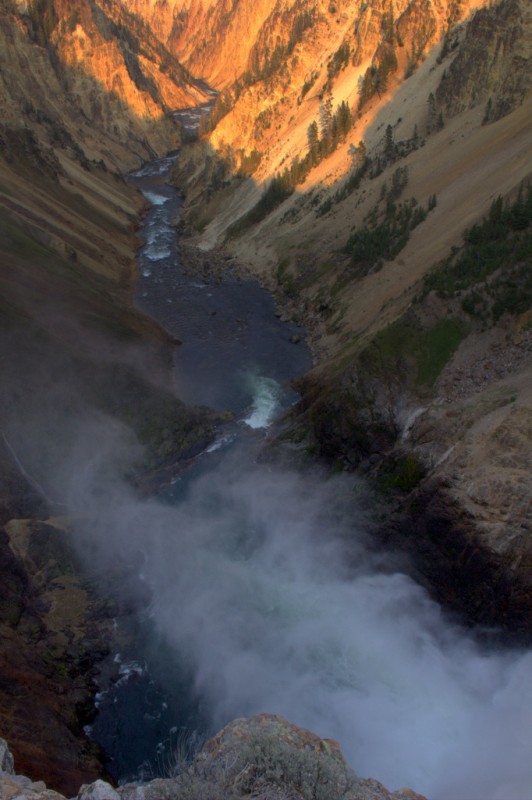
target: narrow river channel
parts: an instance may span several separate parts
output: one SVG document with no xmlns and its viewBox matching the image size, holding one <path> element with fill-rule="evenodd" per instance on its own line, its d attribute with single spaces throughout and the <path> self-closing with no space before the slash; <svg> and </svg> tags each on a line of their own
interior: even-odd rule
<svg viewBox="0 0 532 800">
<path fill-rule="evenodd" d="M 256 461 L 256 445 L 261 443 L 275 417 L 297 399 L 289 381 L 311 365 L 307 348 L 290 340 L 301 332 L 277 319 L 272 298 L 255 283 L 241 282 L 229 274 L 219 283 L 190 276 L 181 268 L 173 223 L 180 212 L 181 198 L 166 183 L 173 156 L 148 164 L 131 177 L 152 205 L 140 233 L 145 242 L 139 256 L 138 304 L 182 341 L 174 356 L 178 391 L 185 401 L 233 411 L 235 416 L 214 445 L 158 499 L 142 500 L 121 483 L 100 490 L 98 508 L 90 507 L 93 534 L 109 558 L 111 538 L 117 553 L 138 552 L 138 578 L 150 590 L 143 614 L 131 621 L 131 647 L 113 656 L 119 679 L 99 697 L 100 709 L 91 733 L 109 753 L 108 769 L 118 781 L 147 778 L 167 772 L 178 741 L 186 737 L 191 746 L 235 717 L 262 712 L 277 713 L 324 736 L 338 739 L 351 766 L 362 776 L 373 776 L 392 789 L 407 785 L 435 800 L 522 800 L 528 791 L 532 657 L 525 652 L 491 652 L 477 644 L 472 634 L 451 624 L 429 596 L 384 555 L 378 559 L 365 548 L 363 491 L 347 475 L 329 479 L 314 470 L 305 473 Z M 92 479 L 97 484 L 101 470 L 96 462 Z"/>
</svg>

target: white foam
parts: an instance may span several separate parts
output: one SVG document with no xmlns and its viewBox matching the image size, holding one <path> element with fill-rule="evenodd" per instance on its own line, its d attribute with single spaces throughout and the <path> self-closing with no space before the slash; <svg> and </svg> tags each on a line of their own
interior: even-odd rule
<svg viewBox="0 0 532 800">
<path fill-rule="evenodd" d="M 279 406 L 279 400 L 281 391 L 281 387 L 274 379 L 260 376 L 252 378 L 253 396 L 254 397 L 251 412 L 248 417 L 243 420 L 246 425 L 253 429 L 267 428 L 273 421 Z"/>
<path fill-rule="evenodd" d="M 164 248 L 167 250 L 172 247 L 175 239 L 175 235 L 173 231 L 167 227 L 162 229 L 160 225 L 148 228 L 146 238 L 145 253 L 155 252 L 157 250 Z"/>
<path fill-rule="evenodd" d="M 219 450 L 228 444 L 234 441 L 236 434 L 225 434 L 219 438 L 214 441 L 210 446 L 206 448 L 206 453 L 211 453 Z"/>
<path fill-rule="evenodd" d="M 121 664 L 119 671 L 120 678 L 117 682 L 116 686 L 120 686 L 127 682 L 132 676 L 140 676 L 144 675 L 146 671 L 145 667 L 141 666 L 138 662 L 133 661 Z"/>
<path fill-rule="evenodd" d="M 158 206 L 162 206 L 171 199 L 169 196 L 164 195 L 153 192 L 154 191 L 143 190 L 144 197 L 153 205 Z"/>
<path fill-rule="evenodd" d="M 169 257 L 173 251 L 169 245 L 165 244 L 158 245 L 157 243 L 152 245 L 147 245 L 144 251 L 144 255 L 151 261 L 159 261 Z"/>
</svg>

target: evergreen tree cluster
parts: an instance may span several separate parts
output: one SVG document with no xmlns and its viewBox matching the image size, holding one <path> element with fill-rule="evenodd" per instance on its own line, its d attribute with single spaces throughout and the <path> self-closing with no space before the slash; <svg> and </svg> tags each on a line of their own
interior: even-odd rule
<svg viewBox="0 0 532 800">
<path fill-rule="evenodd" d="M 397 186 L 389 192 L 384 214 L 379 215 L 377 206 L 367 218 L 367 224 L 363 227 L 356 229 L 349 238 L 344 248 L 344 252 L 348 253 L 351 257 L 352 266 L 356 275 L 360 277 L 367 274 L 374 269 L 380 269 L 384 260 L 394 260 L 409 240 L 411 231 L 426 219 L 428 211 L 413 198 L 401 204 L 396 204 L 393 199 L 398 186 L 403 182 L 406 176 L 402 174 L 397 177 Z"/>
<path fill-rule="evenodd" d="M 428 97 L 427 104 L 427 119 L 426 128 L 427 136 L 442 129 L 444 125 L 443 113 L 437 109 L 436 100 L 433 93 L 431 92 Z"/>
<path fill-rule="evenodd" d="M 353 124 L 353 117 L 348 104 L 344 101 L 338 105 L 336 112 L 332 113 L 332 100 L 329 95 L 322 103 L 320 111 L 320 118 L 321 136 L 317 121 L 313 121 L 308 130 L 308 150 L 303 160 L 296 156 L 289 167 L 285 167 L 284 171 L 277 174 L 274 181 L 292 192 L 296 185 L 303 183 L 313 167 L 317 166 L 322 160 L 336 150 L 340 142 L 345 140 L 346 136 Z"/>
<path fill-rule="evenodd" d="M 272 180 L 267 187 L 256 205 L 229 227 L 227 234 L 229 238 L 235 238 L 246 230 L 264 219 L 278 206 L 294 192 L 293 188 L 284 176 L 278 174 Z"/>
<path fill-rule="evenodd" d="M 329 61 L 327 65 L 328 78 L 330 82 L 342 69 L 344 69 L 348 64 L 351 56 L 351 52 L 349 43 L 344 41 Z"/>
<path fill-rule="evenodd" d="M 380 48 L 380 52 L 378 60 L 376 64 L 372 64 L 366 71 L 362 79 L 359 98 L 359 112 L 377 93 L 380 97 L 385 92 L 388 84 L 388 78 L 397 70 L 398 62 L 393 44 L 387 43 Z"/>
<path fill-rule="evenodd" d="M 322 102 L 320 113 L 320 126 L 315 120 L 308 128 L 308 150 L 303 160 L 296 156 L 289 167 L 278 173 L 270 183 L 259 201 L 253 209 L 234 223 L 229 230 L 229 235 L 234 237 L 252 225 L 260 221 L 291 194 L 297 185 L 303 183 L 311 170 L 336 149 L 339 143 L 344 140 L 353 124 L 353 117 L 348 104 L 344 101 L 337 106 L 336 112 L 332 113 L 332 99 L 329 95 Z M 364 145 L 361 141 L 359 147 L 352 146 L 350 151 L 355 165 L 361 158 L 361 162 L 341 189 L 335 195 L 336 202 L 342 200 L 355 190 L 370 167 L 372 162 L 370 158 L 366 157 Z M 334 200 L 330 200 L 328 211 Z M 319 213 L 326 213 L 322 208 Z M 252 152 L 250 158 L 254 157 Z"/>
<path fill-rule="evenodd" d="M 495 322 L 505 313 L 516 314 L 527 311 L 532 306 L 532 185 L 521 185 L 516 201 L 505 203 L 500 196 L 492 203 L 488 215 L 480 222 L 465 231 L 462 249 L 455 248 L 454 252 L 425 276 L 423 295 L 435 290 L 441 298 L 459 297 L 464 311 L 473 317 L 485 317 L 489 314 Z"/>
<path fill-rule="evenodd" d="M 295 158 L 289 168 L 287 167 L 282 174 L 283 179 L 293 187 L 303 182 L 313 167 L 317 166 L 321 161 L 337 149 L 339 143 L 344 141 L 353 124 L 353 116 L 348 104 L 344 101 L 337 106 L 336 112 L 332 113 L 332 100 L 330 96 L 322 101 L 320 112 L 320 127 L 316 121 L 312 122 L 308 129 L 308 151 L 303 159 Z"/>
</svg>

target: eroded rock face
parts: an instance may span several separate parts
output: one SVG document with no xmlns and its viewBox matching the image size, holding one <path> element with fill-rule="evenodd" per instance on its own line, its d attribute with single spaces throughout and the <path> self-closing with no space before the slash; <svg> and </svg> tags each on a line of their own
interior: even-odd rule
<svg viewBox="0 0 532 800">
<path fill-rule="evenodd" d="M 5 526 L 9 533 L 0 530 L 0 564 L 2 568 L 3 585 L 0 594 L 0 634 L 2 641 L 0 657 L 0 686 L 2 731 L 8 738 L 20 770 L 30 776 L 25 781 L 42 780 L 68 794 L 76 792 L 81 781 L 95 780 L 102 772 L 97 749 L 83 737 L 81 726 L 84 710 L 91 708 L 93 691 L 91 664 L 105 652 L 112 628 L 111 616 L 75 574 L 74 556 L 66 541 L 67 533 L 56 526 L 58 519 L 50 525 L 32 520 L 13 520 Z M 0 741 L 0 769 L 13 774 L 13 758 L 5 746 Z M 5 785 L 0 794 L 3 800 L 11 795 Z M 15 781 L 14 794 L 26 794 L 25 786 L 22 791 Z"/>
<path fill-rule="evenodd" d="M 358 778 L 347 765 L 337 742 L 320 738 L 310 731 L 291 724 L 278 715 L 261 714 L 253 717 L 235 720 L 209 741 L 190 765 L 181 765 L 175 778 L 160 779 L 144 784 L 130 784 L 113 789 L 111 785 L 102 780 L 80 787 L 76 800 L 168 800 L 185 796 L 188 800 L 241 800 L 251 797 L 266 800 L 371 800 L 427 800 L 408 788 L 390 792 L 376 780 Z M 44 783 L 32 783 L 28 778 L 0 772 L 0 798 L 9 800 L 22 793 L 30 800 L 61 800 L 61 796 L 46 789 Z M 0 755 L 3 743 L 9 759 L 8 747 L 0 739 Z"/>
<path fill-rule="evenodd" d="M 531 86 L 530 69 L 530 47 L 528 31 L 530 27 L 530 9 L 515 0 L 507 0 L 493 8 L 480 10 L 472 19 L 457 53 L 439 87 L 436 99 L 444 109 L 446 115 L 454 115 L 479 103 L 486 103 L 485 122 L 493 122 L 508 114 L 523 101 Z"/>
</svg>

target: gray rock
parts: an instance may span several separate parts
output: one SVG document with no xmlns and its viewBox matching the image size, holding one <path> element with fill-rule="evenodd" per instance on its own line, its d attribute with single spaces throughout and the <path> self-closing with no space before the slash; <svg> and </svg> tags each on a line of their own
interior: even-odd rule
<svg viewBox="0 0 532 800">
<path fill-rule="evenodd" d="M 14 775 L 14 760 L 12 755 L 8 747 L 7 743 L 4 739 L 0 739 L 0 770 L 6 773 Z"/>
<path fill-rule="evenodd" d="M 128 784 L 121 786 L 118 790 L 121 800 L 176 800 L 179 796 L 179 782 L 174 779 L 156 779 L 144 785 L 134 784 Z"/>
<path fill-rule="evenodd" d="M 84 784 L 80 789 L 77 796 L 78 800 L 120 800 L 120 796 L 116 790 L 108 783 L 102 780 L 98 780 L 91 784 Z"/>
</svg>

